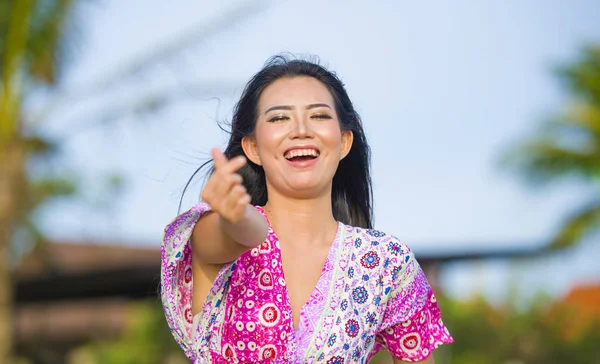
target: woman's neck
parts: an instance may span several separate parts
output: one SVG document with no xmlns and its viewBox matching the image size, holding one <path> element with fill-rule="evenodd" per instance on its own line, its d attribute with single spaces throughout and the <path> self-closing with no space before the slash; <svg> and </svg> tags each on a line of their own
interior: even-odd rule
<svg viewBox="0 0 600 364">
<path fill-rule="evenodd" d="M 333 215 L 331 198 L 329 194 L 313 199 L 294 199 L 282 196 L 275 193 L 270 193 L 268 202 L 265 206 L 265 211 L 274 230 L 280 239 L 289 244 L 316 245 L 331 243 L 332 239 L 332 233 L 335 234 L 338 224 Z"/>
</svg>

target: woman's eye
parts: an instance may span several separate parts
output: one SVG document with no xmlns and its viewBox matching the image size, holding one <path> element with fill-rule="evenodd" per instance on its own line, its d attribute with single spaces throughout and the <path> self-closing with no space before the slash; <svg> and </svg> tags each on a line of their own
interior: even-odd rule
<svg viewBox="0 0 600 364">
<path fill-rule="evenodd" d="M 282 121 L 290 118 L 284 115 L 277 115 L 267 121 L 272 122 Z"/>
<path fill-rule="evenodd" d="M 311 117 L 311 118 L 316 119 L 332 119 L 330 118 L 332 117 L 327 114 L 316 114 Z"/>
</svg>

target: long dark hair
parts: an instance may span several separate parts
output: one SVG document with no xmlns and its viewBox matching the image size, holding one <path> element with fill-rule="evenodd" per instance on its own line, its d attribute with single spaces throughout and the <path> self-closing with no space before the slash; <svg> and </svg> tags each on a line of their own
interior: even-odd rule
<svg viewBox="0 0 600 364">
<path fill-rule="evenodd" d="M 317 62 L 295 59 L 288 56 L 279 55 L 270 58 L 262 69 L 247 84 L 238 103 L 234 108 L 229 141 L 224 153 L 228 159 L 244 154 L 242 147 L 242 138 L 254 135 L 258 111 L 259 98 L 266 87 L 278 79 L 286 77 L 307 76 L 318 80 L 328 88 L 333 98 L 341 129 L 353 132 L 354 140 L 349 154 L 341 160 L 333 179 L 332 190 L 332 206 L 334 219 L 348 225 L 372 229 L 373 221 L 372 201 L 373 197 L 370 170 L 370 149 L 367 143 L 360 117 L 356 111 L 340 79 L 332 72 L 321 66 Z M 243 177 L 243 184 L 252 198 L 251 204 L 264 206 L 268 200 L 265 173 L 262 167 L 249 161 L 238 173 Z M 195 175 L 212 161 L 207 161 L 196 170 L 184 188 L 184 194 Z M 211 167 L 209 174 L 213 173 L 214 167 Z"/>
</svg>

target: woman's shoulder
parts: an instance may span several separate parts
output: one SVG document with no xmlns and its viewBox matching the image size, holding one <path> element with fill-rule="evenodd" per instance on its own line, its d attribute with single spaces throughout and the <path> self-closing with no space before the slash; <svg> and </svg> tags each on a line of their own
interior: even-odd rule
<svg viewBox="0 0 600 364">
<path fill-rule="evenodd" d="M 368 228 L 356 227 L 345 225 L 349 234 L 348 238 L 352 239 L 352 246 L 353 254 L 361 257 L 370 252 L 377 254 L 377 257 L 384 259 L 405 260 L 414 255 L 408 245 L 394 235 L 374 228 Z"/>
<path fill-rule="evenodd" d="M 412 251 L 409 247 L 394 235 L 381 230 L 356 227 L 347 227 L 348 234 L 345 243 L 344 255 L 347 259 L 347 278 L 355 280 L 363 280 L 355 283 L 371 287 L 374 292 L 379 290 L 385 293 L 386 297 L 389 292 L 395 292 L 414 280 L 420 269 Z"/>
</svg>

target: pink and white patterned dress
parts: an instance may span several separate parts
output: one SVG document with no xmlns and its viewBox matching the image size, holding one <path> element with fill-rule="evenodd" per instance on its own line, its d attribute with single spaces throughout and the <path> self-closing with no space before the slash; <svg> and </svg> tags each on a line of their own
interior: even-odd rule
<svg viewBox="0 0 600 364">
<path fill-rule="evenodd" d="M 434 348 L 454 341 L 442 321 L 440 311 L 431 287 L 409 248 L 392 236 L 376 230 L 352 227 L 339 223 L 337 233 L 315 289 L 301 311 L 297 330 L 293 328 L 292 312 L 281 262 L 279 240 L 270 225 L 266 240 L 220 270 L 200 313 L 192 316 L 192 261 L 190 240 L 196 221 L 211 208 L 202 202 L 179 216 L 165 228 L 162 250 L 161 281 L 161 296 L 167 321 L 176 340 L 193 363 L 365 363 L 381 349 L 386 349 L 395 357 L 407 361 L 419 361 L 428 357 Z M 264 214 L 262 207 L 255 208 Z"/>
</svg>

